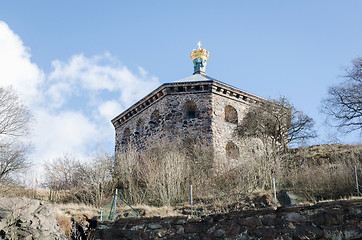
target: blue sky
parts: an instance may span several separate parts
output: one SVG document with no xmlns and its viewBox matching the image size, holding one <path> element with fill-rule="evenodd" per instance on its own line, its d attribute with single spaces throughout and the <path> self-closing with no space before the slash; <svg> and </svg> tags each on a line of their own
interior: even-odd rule
<svg viewBox="0 0 362 240">
<path fill-rule="evenodd" d="M 31 108 L 35 117 L 33 140 L 36 148 L 31 156 L 39 162 L 53 158 L 62 153 L 71 153 L 83 156 L 99 148 L 113 153 L 114 132 L 109 120 L 147 93 L 163 83 L 181 79 L 192 74 L 193 69 L 189 54 L 199 40 L 210 53 L 207 69 L 208 75 L 246 91 L 266 98 L 284 96 L 288 97 L 295 106 L 315 119 L 319 137 L 310 143 L 314 144 L 331 142 L 338 138 L 341 143 L 361 143 L 361 135 L 357 133 L 345 136 L 323 125 L 325 118 L 319 111 L 321 99 L 326 95 L 328 87 L 339 82 L 338 76 L 343 75 L 343 67 L 349 66 L 352 59 L 362 55 L 362 1 L 335 1 L 329 0 L 309 1 L 132 1 L 31 1 L 3 0 L 0 9 L 0 86 L 13 85 Z"/>
</svg>

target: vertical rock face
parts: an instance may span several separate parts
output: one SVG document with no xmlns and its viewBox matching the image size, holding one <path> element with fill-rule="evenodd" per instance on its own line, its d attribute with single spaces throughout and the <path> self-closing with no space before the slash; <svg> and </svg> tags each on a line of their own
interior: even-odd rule
<svg viewBox="0 0 362 240">
<path fill-rule="evenodd" d="M 215 159 L 228 159 L 237 158 L 240 152 L 239 148 L 243 145 L 233 133 L 237 124 L 241 122 L 247 111 L 251 105 L 258 105 L 267 100 L 245 92 L 204 75 L 196 74 L 179 82 L 164 84 L 155 90 L 121 114 L 112 120 L 116 132 L 115 147 L 116 154 L 123 151 L 129 143 L 142 150 L 147 144 L 151 144 L 163 139 L 168 142 L 179 139 L 183 139 L 187 137 L 194 137 L 205 142 L 212 146 L 216 157 Z"/>
<path fill-rule="evenodd" d="M 13 239 L 11 240 L 20 239 L 65 239 L 62 234 L 62 231 L 56 220 L 54 211 L 50 205 L 44 204 L 36 200 L 32 200 L 25 198 L 4 198 L 0 200 L 0 239 Z"/>
<path fill-rule="evenodd" d="M 189 218 L 188 217 L 148 218 L 121 219 L 115 222 L 104 222 L 99 224 L 97 229 L 93 234 L 93 239 L 105 239 L 109 240 L 118 239 L 336 239 L 362 239 L 362 200 L 352 200 L 350 201 L 342 201 L 322 203 L 312 206 L 299 206 L 280 208 L 276 210 L 270 209 L 244 211 Z"/>
</svg>

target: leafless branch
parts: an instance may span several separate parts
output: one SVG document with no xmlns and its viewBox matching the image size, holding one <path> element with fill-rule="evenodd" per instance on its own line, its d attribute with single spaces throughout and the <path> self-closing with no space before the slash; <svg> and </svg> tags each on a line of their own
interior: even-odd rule
<svg viewBox="0 0 362 240">
<path fill-rule="evenodd" d="M 358 130 L 362 130 L 362 58 L 357 58 L 352 61 L 352 67 L 345 70 L 347 74 L 343 76 L 344 81 L 338 85 L 330 87 L 328 93 L 327 97 L 322 101 L 323 107 L 323 112 L 332 118 L 336 122 L 335 126 L 347 133 Z"/>
</svg>

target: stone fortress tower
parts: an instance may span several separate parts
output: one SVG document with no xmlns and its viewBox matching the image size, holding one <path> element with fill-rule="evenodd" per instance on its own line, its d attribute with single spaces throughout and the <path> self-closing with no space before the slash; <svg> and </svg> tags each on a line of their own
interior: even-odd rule
<svg viewBox="0 0 362 240">
<path fill-rule="evenodd" d="M 239 150 L 242 143 L 234 135 L 234 129 L 246 113 L 248 108 L 252 105 L 261 103 L 268 100 L 243 91 L 206 75 L 206 66 L 209 56 L 209 52 L 202 48 L 199 41 L 197 49 L 193 49 L 190 56 L 194 66 L 194 72 L 192 76 L 173 82 L 164 84 L 159 87 L 112 120 L 115 130 L 115 154 L 122 152 L 130 144 L 141 149 L 145 147 L 146 143 L 158 142 L 161 138 L 169 142 L 174 140 L 191 136 L 201 139 L 209 144 L 214 149 L 214 155 L 225 159 L 230 158 L 236 158 L 243 153 Z"/>
</svg>

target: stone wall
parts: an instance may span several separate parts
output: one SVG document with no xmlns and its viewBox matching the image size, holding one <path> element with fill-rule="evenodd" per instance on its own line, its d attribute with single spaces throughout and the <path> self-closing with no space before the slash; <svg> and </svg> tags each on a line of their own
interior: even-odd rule
<svg viewBox="0 0 362 240">
<path fill-rule="evenodd" d="M 211 81 L 189 82 L 182 82 L 168 83 L 161 86 L 142 99 L 127 110 L 112 120 L 116 132 L 115 141 L 115 154 L 121 152 L 130 144 L 138 149 L 144 149 L 149 145 L 167 143 L 189 137 L 194 137 L 207 143 L 212 147 L 214 158 L 214 169 L 221 170 L 226 170 L 238 164 L 242 160 L 248 161 L 250 157 L 251 148 L 258 148 L 259 143 L 256 138 L 244 142 L 234 135 L 234 131 L 238 123 L 240 123 L 246 114 L 250 106 L 259 105 L 267 100 L 248 93 L 218 81 Z M 195 111 L 194 115 L 190 115 L 188 111 L 189 107 L 194 105 Z"/>
<path fill-rule="evenodd" d="M 215 146 L 214 151 L 215 159 L 218 166 L 215 166 L 220 169 L 220 167 L 225 168 L 228 166 L 231 167 L 234 160 L 232 155 L 236 155 L 238 159 L 240 154 L 228 154 L 226 149 L 229 144 L 230 147 L 234 146 L 236 152 L 243 152 L 242 148 L 242 144 L 238 137 L 237 138 L 234 134 L 235 129 L 238 123 L 240 123 L 247 112 L 249 105 L 248 103 L 240 99 L 229 98 L 227 94 L 223 94 L 218 92 L 215 92 L 212 97 L 213 103 L 213 107 L 212 126 L 211 126 L 213 134 L 213 145 Z M 226 121 L 227 115 L 227 108 L 234 108 L 237 115 L 235 121 Z"/>
<path fill-rule="evenodd" d="M 106 239 L 110 240 L 115 239 L 362 239 L 362 199 L 358 200 L 340 201 L 320 203 L 312 206 L 299 206 L 278 208 L 277 210 L 270 209 L 235 212 L 224 214 L 218 214 L 198 217 L 138 218 L 121 219 L 115 222 L 106 222 L 100 223 L 93 235 L 92 239 Z"/>
<path fill-rule="evenodd" d="M 115 146 L 116 154 L 127 146 L 127 144 L 132 144 L 138 148 L 144 148 L 149 142 L 153 143 L 162 139 L 168 142 L 177 139 L 184 138 L 188 136 L 195 136 L 206 141 L 212 145 L 217 155 L 220 155 L 220 159 L 225 159 L 226 147 L 231 144 L 240 145 L 237 138 L 233 134 L 235 128 L 245 115 L 247 110 L 250 105 L 259 103 L 266 100 L 258 97 L 217 81 L 203 81 L 199 82 L 185 82 L 164 84 L 142 99 L 127 110 L 112 120 L 116 131 L 116 142 Z M 187 107 L 190 104 L 195 106 L 195 116 L 188 115 Z"/>
<path fill-rule="evenodd" d="M 163 140 L 168 142 L 189 136 L 195 136 L 212 143 L 211 120 L 210 116 L 212 115 L 211 92 L 203 92 L 191 93 L 178 92 L 166 95 L 126 122 L 116 128 L 116 153 L 120 151 L 129 143 L 137 147 L 145 147 L 148 143 Z M 187 114 L 187 108 L 192 102 L 196 107 L 195 112 L 196 116 L 191 118 Z"/>
</svg>

